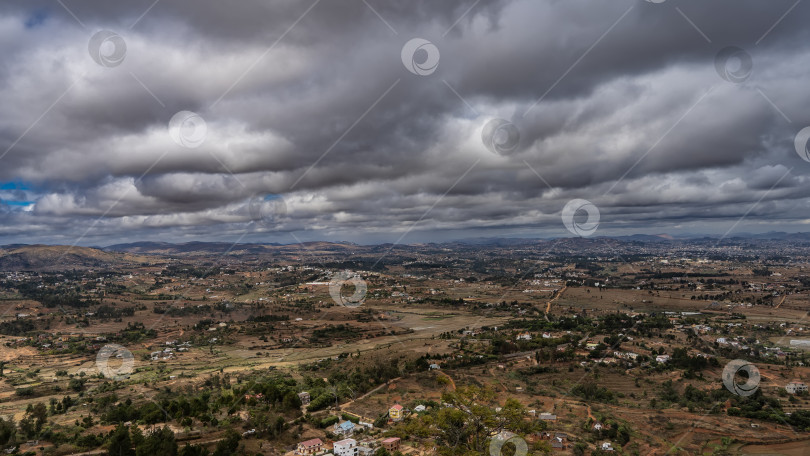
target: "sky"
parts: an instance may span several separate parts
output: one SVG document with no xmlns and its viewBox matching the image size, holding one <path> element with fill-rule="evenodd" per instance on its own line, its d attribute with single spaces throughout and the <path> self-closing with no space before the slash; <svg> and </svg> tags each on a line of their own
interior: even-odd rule
<svg viewBox="0 0 810 456">
<path fill-rule="evenodd" d="M 810 122 L 810 2 L 787 0 L 608 0 L 441 0 L 277 0 L 131 0 L 123 3 L 85 0 L 5 0 L 0 9 L 0 243 L 102 245 L 138 241 L 300 242 L 313 240 L 416 243 L 483 237 L 601 236 L 644 233 L 733 235 L 740 232 L 810 231 L 810 163 L 807 146 Z"/>
</svg>

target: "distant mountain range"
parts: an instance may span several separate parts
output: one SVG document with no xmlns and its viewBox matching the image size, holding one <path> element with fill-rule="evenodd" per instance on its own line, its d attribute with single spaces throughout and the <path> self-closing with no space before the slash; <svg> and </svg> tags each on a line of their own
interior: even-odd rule
<svg viewBox="0 0 810 456">
<path fill-rule="evenodd" d="M 689 234 L 685 235 L 680 235 L 658 234 L 653 235 L 645 234 L 632 234 L 634 235 L 614 236 L 596 236 L 588 239 L 611 239 L 628 242 L 664 242 L 683 241 L 707 239 L 721 239 L 720 235 Z M 801 232 L 797 233 L 775 232 L 751 234 L 753 233 L 734 233 L 733 235 L 725 236 L 724 239 L 788 240 L 803 241 L 810 241 L 810 233 Z M 472 238 L 456 241 L 460 243 L 480 245 L 518 245 L 535 242 L 553 240 L 553 239 L 509 238 L 496 238 Z"/>
<path fill-rule="evenodd" d="M 0 271 L 39 271 L 102 268 L 120 266 L 129 264 L 134 265 L 147 263 L 152 260 L 148 257 L 118 252 L 110 252 L 94 248 L 77 246 L 25 245 L 16 244 L 0 247 Z"/>
<path fill-rule="evenodd" d="M 384 254 L 389 252 L 428 251 L 445 248 L 472 249 L 483 247 L 506 248 L 542 244 L 556 239 L 502 238 L 471 238 L 457 241 L 431 244 L 397 245 L 392 244 L 362 245 L 345 242 L 314 241 L 297 244 L 208 242 L 171 243 L 165 242 L 138 242 L 112 245 L 105 247 L 81 247 L 13 244 L 0 247 L 0 271 L 94 269 L 150 264 L 168 261 L 170 257 L 203 258 L 215 255 L 223 259 L 232 259 L 239 256 L 266 260 L 282 258 L 319 258 L 327 262 L 341 257 L 356 261 L 362 260 L 351 255 Z M 624 236 L 583 238 L 562 238 L 568 242 L 574 243 L 585 249 L 602 242 L 655 243 L 666 243 L 716 241 L 721 236 L 681 236 L 636 234 Z M 769 232 L 757 234 L 742 233 L 727 237 L 725 241 L 767 241 L 810 242 L 810 233 Z"/>
</svg>

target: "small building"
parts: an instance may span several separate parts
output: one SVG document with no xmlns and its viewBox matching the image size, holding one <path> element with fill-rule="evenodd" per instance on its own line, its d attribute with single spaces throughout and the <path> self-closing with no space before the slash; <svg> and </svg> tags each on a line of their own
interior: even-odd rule
<svg viewBox="0 0 810 456">
<path fill-rule="evenodd" d="M 357 455 L 360 456 L 373 456 L 375 452 L 374 449 L 371 448 L 367 446 L 359 445 L 357 448 Z"/>
<path fill-rule="evenodd" d="M 309 393 L 307 392 L 302 392 L 298 394 L 298 396 L 302 404 L 303 405 L 307 405 L 311 402 L 311 398 Z"/>
<path fill-rule="evenodd" d="M 556 421 L 557 417 L 555 414 L 547 413 L 541 413 L 539 417 L 540 420 L 545 421 Z"/>
<path fill-rule="evenodd" d="M 801 382 L 791 382 L 786 385 L 785 389 L 788 393 L 793 394 L 808 393 L 808 387 L 805 383 Z"/>
<path fill-rule="evenodd" d="M 420 413 L 426 411 L 426 407 L 427 406 L 419 404 L 421 405 L 417 405 L 414 409 L 414 412 Z"/>
<path fill-rule="evenodd" d="M 614 448 L 613 448 L 611 443 L 609 442 L 603 442 L 601 446 L 601 450 L 604 451 L 614 451 Z"/>
<path fill-rule="evenodd" d="M 358 446 L 356 440 L 348 438 L 334 443 L 333 447 L 333 451 L 335 456 L 358 456 Z"/>
<path fill-rule="evenodd" d="M 335 424 L 333 428 L 333 432 L 337 435 L 342 436 L 347 436 L 352 435 L 355 429 L 355 425 L 353 422 L 346 420 L 348 421 L 343 421 Z"/>
<path fill-rule="evenodd" d="M 397 437 L 392 437 L 384 439 L 381 443 L 383 448 L 389 452 L 398 451 L 400 448 L 401 439 Z"/>
<path fill-rule="evenodd" d="M 403 406 L 402 406 L 398 404 L 394 404 L 389 410 L 389 416 L 392 421 L 400 421 L 403 417 Z"/>
<path fill-rule="evenodd" d="M 660 355 L 656 356 L 656 362 L 661 363 L 666 363 L 670 360 L 670 356 L 668 355 Z"/>
<path fill-rule="evenodd" d="M 297 455 L 301 455 L 305 456 L 310 455 L 315 455 L 323 450 L 323 443 L 320 438 L 316 438 L 301 442 L 297 446 L 295 453 Z"/>
</svg>

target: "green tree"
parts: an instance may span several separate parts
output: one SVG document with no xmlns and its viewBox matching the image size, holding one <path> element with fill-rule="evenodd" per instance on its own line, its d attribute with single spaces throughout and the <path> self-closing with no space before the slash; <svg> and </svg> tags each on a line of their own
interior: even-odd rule
<svg viewBox="0 0 810 456">
<path fill-rule="evenodd" d="M 459 387 L 455 392 L 445 392 L 441 400 L 451 406 L 439 410 L 435 418 L 435 427 L 438 431 L 439 454 L 450 456 L 472 454 L 486 454 L 489 443 L 490 436 L 504 430 L 519 433 L 526 433 L 535 430 L 536 424 L 524 420 L 525 410 L 517 400 L 508 400 L 497 413 L 492 406 L 496 397 L 495 392 L 488 388 L 484 389 L 475 386 Z"/>
<path fill-rule="evenodd" d="M 136 456 L 176 456 L 178 452 L 178 446 L 175 439 L 174 433 L 167 427 L 163 427 L 154 431 L 147 435 L 141 444 L 136 448 Z"/>
<path fill-rule="evenodd" d="M 28 404 L 24 418 L 20 422 L 20 429 L 27 438 L 35 438 L 40 434 L 47 420 L 48 413 L 46 405 L 43 403 L 38 403 L 35 405 Z"/>
<path fill-rule="evenodd" d="M 16 429 L 13 417 L 5 420 L 0 416 L 0 445 L 15 444 Z"/>
<path fill-rule="evenodd" d="M 107 447 L 110 456 L 135 456 L 135 454 L 130 437 L 129 429 L 122 424 L 119 424 L 110 434 Z"/>
<path fill-rule="evenodd" d="M 209 456 L 210 452 L 204 447 L 199 445 L 185 445 L 179 452 L 179 456 Z"/>
<path fill-rule="evenodd" d="M 239 445 L 241 438 L 240 434 L 233 430 L 234 429 L 229 429 L 226 433 L 225 438 L 218 443 L 215 450 L 213 454 L 215 456 L 229 456 L 235 453 Z"/>
<path fill-rule="evenodd" d="M 132 445 L 136 448 L 140 446 L 144 442 L 145 438 L 141 429 L 137 426 L 132 426 L 131 432 L 131 441 Z"/>
</svg>

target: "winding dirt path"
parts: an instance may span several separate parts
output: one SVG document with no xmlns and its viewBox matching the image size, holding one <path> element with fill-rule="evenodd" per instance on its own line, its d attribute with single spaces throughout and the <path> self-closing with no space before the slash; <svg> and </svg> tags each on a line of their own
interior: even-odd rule
<svg viewBox="0 0 810 456">
<path fill-rule="evenodd" d="M 566 290 L 568 285 L 564 285 L 562 289 L 558 290 L 555 294 L 547 303 L 546 309 L 545 312 L 545 318 L 547 321 L 549 320 L 548 315 L 551 309 L 552 303 L 561 297 Z"/>
</svg>

